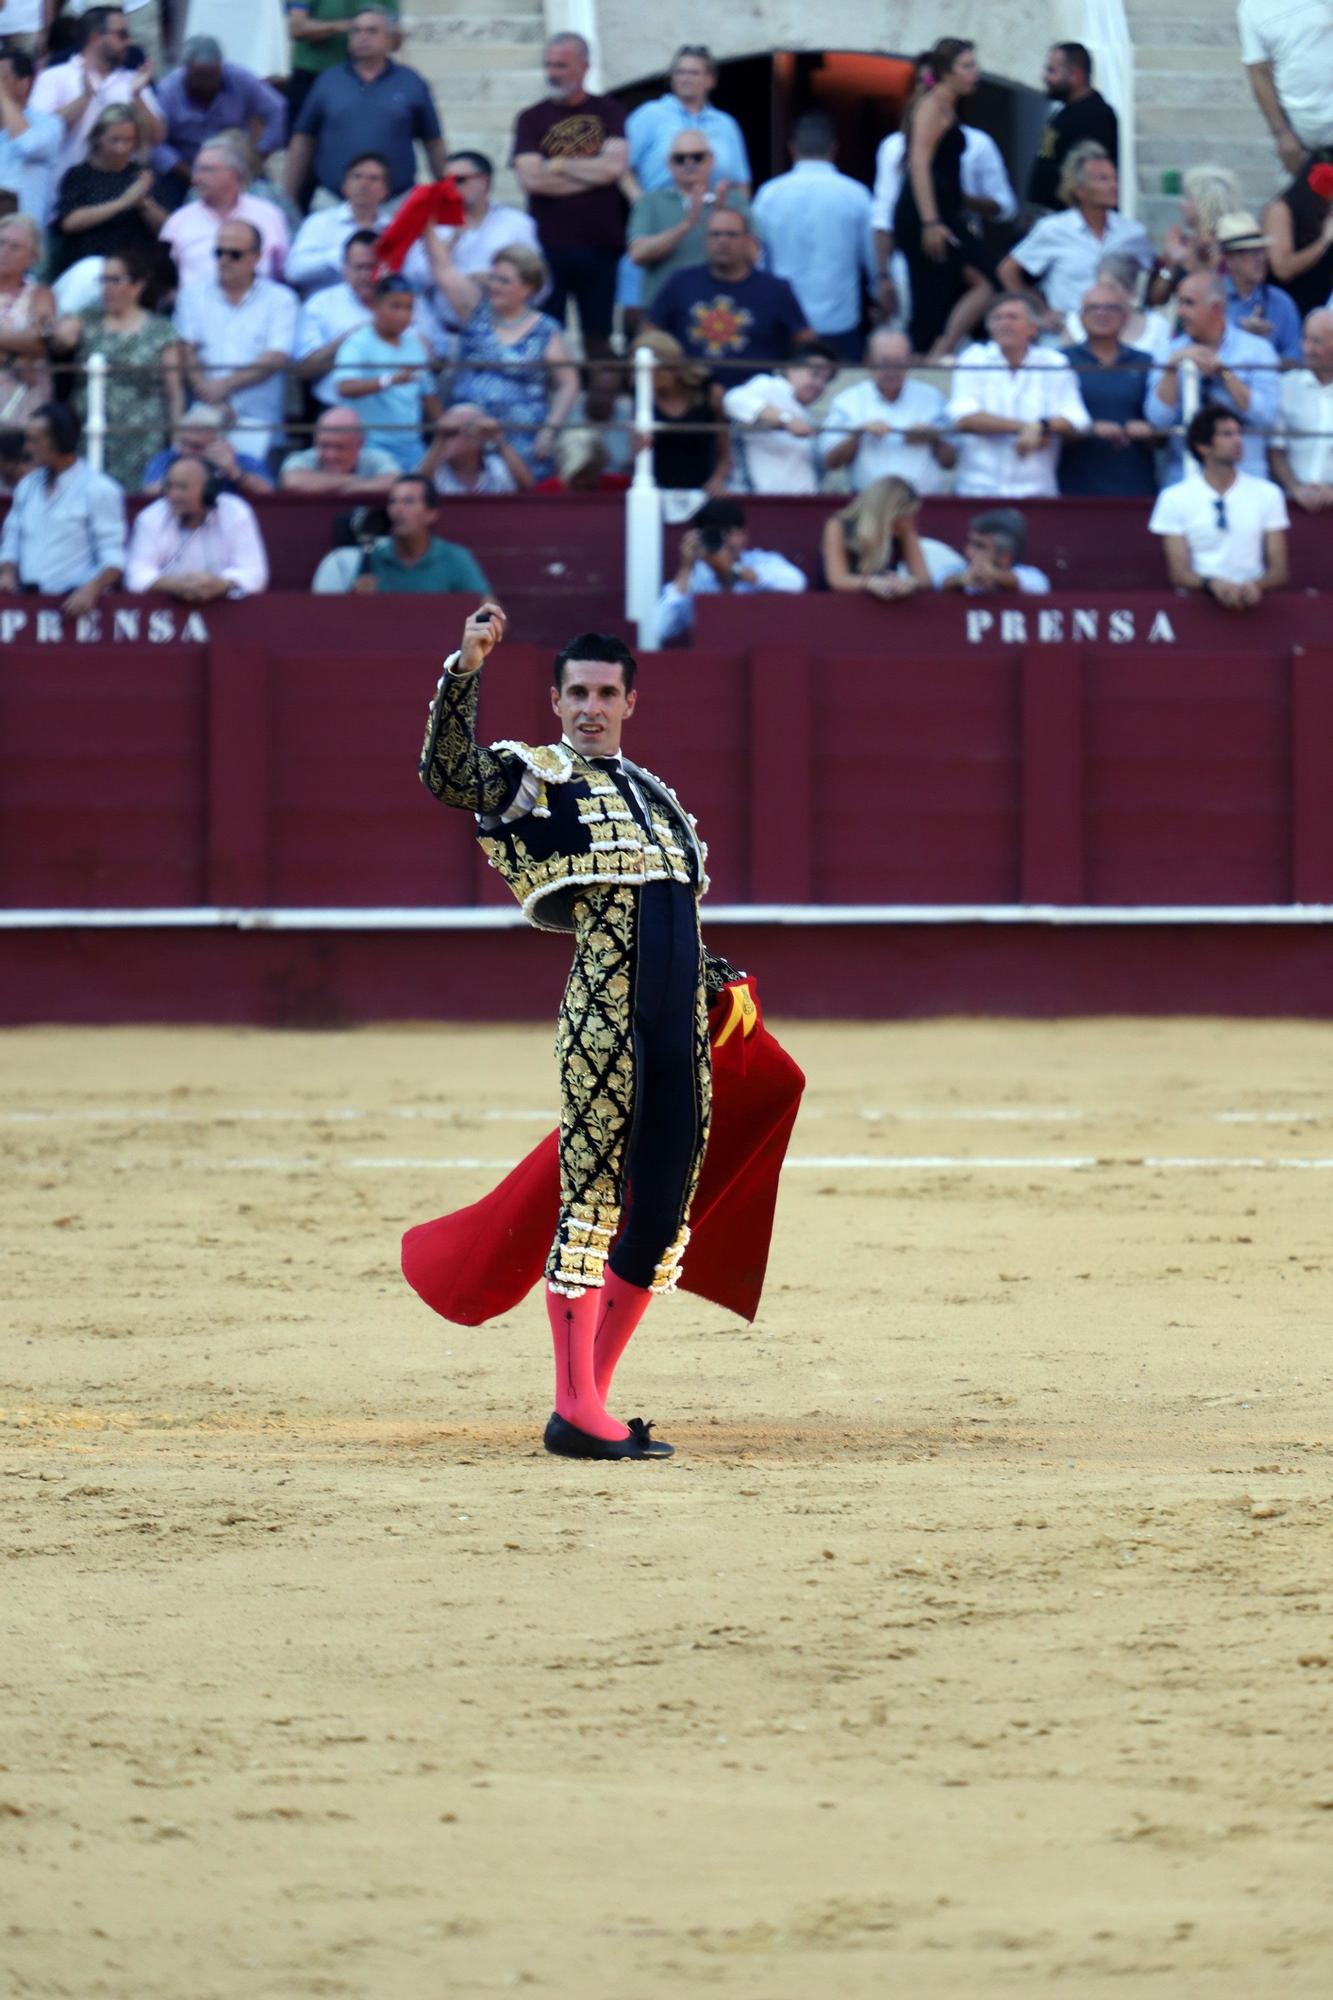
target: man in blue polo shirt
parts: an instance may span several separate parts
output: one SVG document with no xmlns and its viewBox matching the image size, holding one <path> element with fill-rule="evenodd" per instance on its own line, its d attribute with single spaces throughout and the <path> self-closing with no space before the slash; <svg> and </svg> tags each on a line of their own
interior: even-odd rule
<svg viewBox="0 0 1333 2000">
<path fill-rule="evenodd" d="M 392 19 L 382 8 L 373 5 L 356 12 L 348 35 L 349 60 L 322 73 L 307 97 L 289 143 L 283 184 L 291 199 L 298 200 L 312 158 L 316 183 L 333 193 L 339 192 L 352 157 L 372 151 L 389 162 L 391 197 L 400 197 L 416 180 L 415 142 L 422 144 L 433 178 L 442 179 L 447 169 L 447 152 L 430 87 L 419 73 L 389 59 Z"/>
<path fill-rule="evenodd" d="M 729 208 L 713 208 L 705 231 L 706 263 L 675 272 L 657 293 L 650 316 L 653 325 L 675 337 L 688 354 L 710 364 L 724 390 L 743 382 L 762 369 L 789 358 L 796 338 L 807 330 L 804 315 L 789 283 L 754 267 L 759 249 L 745 217 Z"/>
</svg>

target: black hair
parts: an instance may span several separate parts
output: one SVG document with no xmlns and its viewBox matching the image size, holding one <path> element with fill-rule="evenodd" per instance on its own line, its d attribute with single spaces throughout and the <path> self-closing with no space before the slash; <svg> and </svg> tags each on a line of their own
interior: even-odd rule
<svg viewBox="0 0 1333 2000">
<path fill-rule="evenodd" d="M 974 517 L 969 524 L 969 533 L 986 535 L 1010 555 L 1016 564 L 1025 553 L 1027 544 L 1027 529 L 1025 520 L 1020 511 L 1014 508 L 996 508 Z"/>
<path fill-rule="evenodd" d="M 564 667 L 575 660 L 621 666 L 626 693 L 632 691 L 637 665 L 634 655 L 625 641 L 612 635 L 585 631 L 569 640 L 556 656 L 553 665 L 553 683 L 558 693 L 561 689 Z"/>
<path fill-rule="evenodd" d="M 421 487 L 428 506 L 435 506 L 436 494 L 432 482 L 428 476 L 419 472 L 405 472 L 393 480 L 393 487 L 403 484 L 412 484 Z"/>
<path fill-rule="evenodd" d="M 836 149 L 836 127 L 827 113 L 812 109 L 797 118 L 792 128 L 790 142 L 793 153 L 800 158 L 824 159 L 832 155 Z"/>
<path fill-rule="evenodd" d="M 803 339 L 797 336 L 787 365 L 798 365 L 813 359 L 820 359 L 832 365 L 835 370 L 840 370 L 844 364 L 844 358 L 839 351 L 831 342 L 812 336 Z"/>
<path fill-rule="evenodd" d="M 373 150 L 368 150 L 356 155 L 348 161 L 344 169 L 343 179 L 353 169 L 362 164 L 373 163 L 380 167 L 388 180 L 392 182 L 392 172 L 389 161 L 383 154 Z"/>
<path fill-rule="evenodd" d="M 348 237 L 343 247 L 343 258 L 345 259 L 348 251 L 354 246 L 368 246 L 373 247 L 379 243 L 379 233 L 366 227 L 355 231 Z"/>
<path fill-rule="evenodd" d="M 0 431 L 0 463 L 11 464 L 21 459 L 26 451 L 27 443 L 25 433 L 20 429 L 7 427 Z"/>
<path fill-rule="evenodd" d="M 1213 445 L 1218 427 L 1224 422 L 1235 423 L 1243 427 L 1243 421 L 1236 412 L 1219 404 L 1212 404 L 1198 410 L 1190 422 L 1185 435 L 1186 446 L 1189 452 L 1198 462 L 1202 463 L 1203 449 Z"/>
<path fill-rule="evenodd" d="M 9 63 L 14 76 L 18 79 L 31 78 L 35 72 L 35 66 L 32 57 L 21 50 L 13 49 L 4 52 L 3 59 Z"/>
<path fill-rule="evenodd" d="M 70 403 L 47 402 L 32 411 L 31 420 L 46 423 L 53 447 L 63 455 L 77 455 L 82 435 L 80 419 Z"/>
<path fill-rule="evenodd" d="M 1069 65 L 1082 72 L 1086 80 L 1090 81 L 1093 73 L 1093 59 L 1087 47 L 1080 42 L 1067 41 L 1054 44 L 1054 49 L 1061 54 Z"/>
<path fill-rule="evenodd" d="M 447 155 L 446 165 L 456 160 L 468 162 L 479 172 L 492 179 L 494 174 L 494 166 L 490 158 L 482 152 L 470 149 L 464 149 L 451 152 Z"/>
<path fill-rule="evenodd" d="M 123 13 L 124 9 L 118 5 L 99 5 L 87 10 L 82 21 L 83 31 L 81 47 L 85 47 L 94 35 L 102 33 L 105 29 L 109 18 L 118 13 Z"/>
<path fill-rule="evenodd" d="M 746 521 L 744 510 L 737 500 L 727 498 L 709 500 L 690 520 L 691 529 L 714 528 L 724 532 L 745 527 Z"/>
<path fill-rule="evenodd" d="M 377 300 L 390 296 L 410 295 L 412 291 L 411 283 L 399 273 L 390 273 L 376 280 L 373 289 L 373 297 Z"/>
</svg>

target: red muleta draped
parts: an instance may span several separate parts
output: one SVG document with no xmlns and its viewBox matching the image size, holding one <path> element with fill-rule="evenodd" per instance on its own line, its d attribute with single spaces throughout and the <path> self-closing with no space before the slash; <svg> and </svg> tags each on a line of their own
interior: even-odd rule
<svg viewBox="0 0 1333 2000">
<path fill-rule="evenodd" d="M 780 1173 L 805 1082 L 804 1074 L 765 1027 L 753 982 L 747 978 L 728 986 L 710 1011 L 714 1093 L 711 1131 L 691 1212 L 691 1238 L 682 1263 L 681 1287 L 753 1321 L 764 1283 Z M 466 1208 L 408 1230 L 402 1240 L 402 1270 L 408 1282 L 434 1311 L 454 1323 L 477 1326 L 516 1307 L 542 1276 L 559 1212 L 558 1134 L 552 1131 L 489 1194 Z"/>
</svg>

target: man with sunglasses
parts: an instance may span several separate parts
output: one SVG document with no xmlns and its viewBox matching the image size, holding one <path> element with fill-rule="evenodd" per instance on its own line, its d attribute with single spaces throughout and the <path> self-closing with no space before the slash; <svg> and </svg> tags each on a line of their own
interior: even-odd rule
<svg viewBox="0 0 1333 2000">
<path fill-rule="evenodd" d="M 1163 536 L 1170 583 L 1178 588 L 1202 592 L 1227 609 L 1249 609 L 1259 604 L 1266 592 L 1289 583 L 1287 540 L 1288 516 L 1284 496 L 1276 484 L 1240 469 L 1245 447 L 1242 423 L 1231 411 L 1215 406 L 1197 411 L 1186 432 L 1187 448 L 1202 470 L 1202 477 L 1188 477 L 1161 491 L 1149 523 L 1150 531 Z"/>
<path fill-rule="evenodd" d="M 674 272 L 706 261 L 706 223 L 711 209 L 719 205 L 735 210 L 749 223 L 749 209 L 743 188 L 722 180 L 712 186 L 715 158 L 712 147 L 702 130 L 687 127 L 675 133 L 667 156 L 670 184 L 642 193 L 632 210 L 628 229 L 629 259 L 642 272 L 641 303 L 650 309 L 663 284 Z"/>
<path fill-rule="evenodd" d="M 187 347 L 186 371 L 195 399 L 226 410 L 232 420 L 228 438 L 234 449 L 262 461 L 282 432 L 286 376 L 295 345 L 298 300 L 289 287 L 257 274 L 263 245 L 258 229 L 249 221 L 232 220 L 221 224 L 215 248 L 216 277 L 204 284 L 182 287 L 174 322 Z"/>
</svg>

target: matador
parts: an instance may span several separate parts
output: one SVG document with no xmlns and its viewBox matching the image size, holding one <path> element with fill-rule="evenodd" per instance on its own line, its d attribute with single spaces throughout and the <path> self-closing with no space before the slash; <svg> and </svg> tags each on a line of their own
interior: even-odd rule
<svg viewBox="0 0 1333 2000">
<path fill-rule="evenodd" d="M 693 822 L 667 784 L 624 757 L 620 735 L 636 706 L 636 660 L 623 640 L 590 632 L 572 639 L 555 658 L 551 702 L 563 730 L 559 743 L 476 742 L 480 670 L 506 634 L 504 611 L 489 602 L 466 619 L 460 649 L 447 660 L 430 711 L 419 771 L 433 795 L 474 815 L 481 845 L 536 928 L 573 935 L 574 955 L 560 1010 L 556 1043 L 561 1088 L 557 1219 L 543 1268 L 555 1364 L 555 1406 L 543 1435 L 547 1451 L 581 1459 L 660 1459 L 674 1452 L 640 1417 L 622 1423 L 606 1406 L 616 1366 L 653 1297 L 680 1281 L 714 1102 L 711 1040 L 758 1021 L 747 980 L 702 945 L 697 904 L 707 888 L 706 850 Z M 776 1177 L 804 1079 L 766 1034 L 775 1056 L 749 1098 L 763 1110 L 748 1123 L 733 1115 L 707 1280 L 692 1287 L 752 1315 L 767 1252 Z M 457 1216 L 418 1228 L 405 1239 L 404 1271 L 423 1296 L 446 1316 L 474 1323 L 528 1288 L 531 1272 L 474 1310 L 457 1303 L 460 1283 L 484 1287 L 488 1251 L 512 1263 L 515 1241 L 541 1215 L 539 1150 L 489 1201 L 464 1212 L 470 1232 L 460 1237 Z M 715 1277 L 730 1202 L 733 1254 L 750 1261 L 741 1302 Z"/>
</svg>

